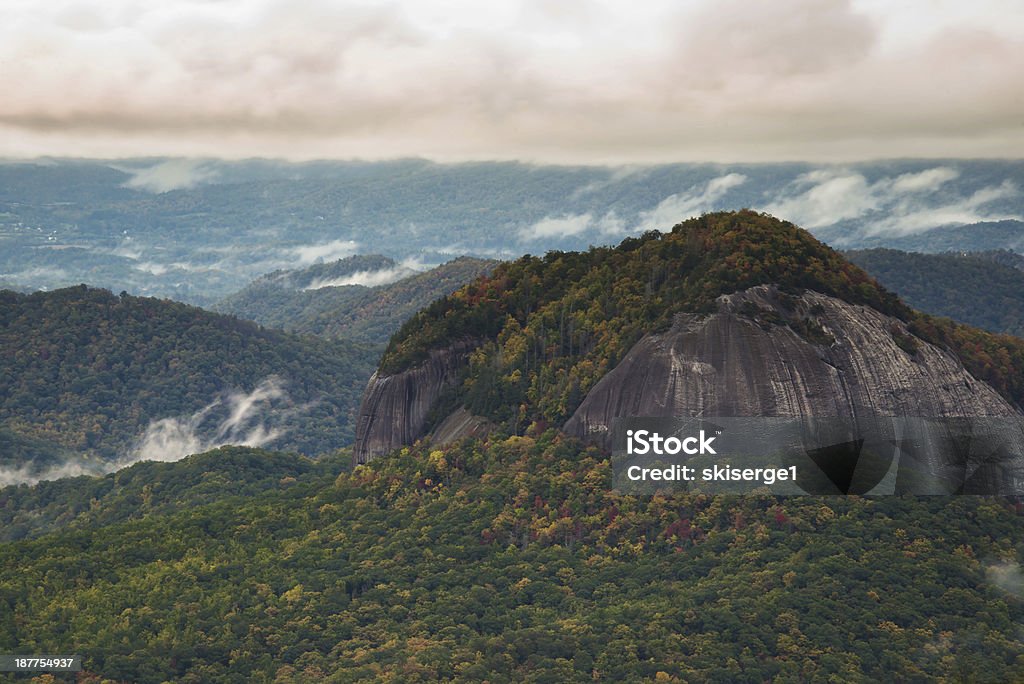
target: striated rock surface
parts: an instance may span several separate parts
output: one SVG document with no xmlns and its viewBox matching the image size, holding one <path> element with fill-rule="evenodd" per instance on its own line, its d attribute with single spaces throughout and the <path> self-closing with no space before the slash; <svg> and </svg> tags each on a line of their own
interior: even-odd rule
<svg viewBox="0 0 1024 684">
<path fill-rule="evenodd" d="M 639 416 L 1013 416 L 1021 413 L 988 385 L 972 377 L 952 354 L 911 335 L 902 322 L 871 309 L 807 290 L 800 296 L 785 295 L 772 286 L 758 286 L 740 293 L 720 297 L 716 314 L 678 314 L 670 331 L 644 336 L 618 365 L 595 385 L 563 429 L 569 434 L 605 443 L 614 417 Z"/>
<path fill-rule="evenodd" d="M 455 382 L 459 372 L 466 363 L 469 352 L 477 346 L 475 342 L 464 341 L 440 350 L 432 351 L 428 360 L 414 368 L 395 375 L 382 375 L 375 373 L 371 378 L 364 393 L 357 419 L 353 463 L 361 464 L 401 446 L 410 444 L 424 436 L 428 414 L 444 390 Z"/>
<path fill-rule="evenodd" d="M 459 407 L 435 428 L 430 435 L 431 444 L 435 446 L 445 446 L 465 438 L 481 438 L 491 433 L 495 427 L 493 423 L 485 418 L 474 415 L 463 407 Z"/>
</svg>

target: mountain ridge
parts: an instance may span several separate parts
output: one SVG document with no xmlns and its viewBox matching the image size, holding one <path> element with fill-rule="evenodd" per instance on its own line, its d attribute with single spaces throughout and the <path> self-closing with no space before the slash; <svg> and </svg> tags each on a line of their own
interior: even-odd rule
<svg viewBox="0 0 1024 684">
<path fill-rule="evenodd" d="M 213 310 L 234 315 L 294 333 L 317 335 L 332 339 L 346 339 L 375 344 L 384 344 L 409 316 L 436 299 L 447 295 L 479 275 L 489 272 L 498 262 L 491 260 L 460 257 L 426 270 L 418 271 L 387 257 L 376 255 L 360 255 L 301 269 L 279 270 L 261 277 L 242 290 L 213 305 Z"/>
</svg>

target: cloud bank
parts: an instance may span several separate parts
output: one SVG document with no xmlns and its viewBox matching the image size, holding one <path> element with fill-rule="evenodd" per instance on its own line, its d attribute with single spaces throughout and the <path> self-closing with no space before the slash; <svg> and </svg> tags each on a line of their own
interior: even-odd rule
<svg viewBox="0 0 1024 684">
<path fill-rule="evenodd" d="M 352 286 L 377 287 L 393 283 L 415 274 L 424 268 L 422 261 L 418 259 L 408 259 L 393 267 L 369 271 L 357 271 L 342 277 L 335 278 L 315 279 L 302 290 L 315 290 L 330 287 Z"/>
<path fill-rule="evenodd" d="M 109 471 L 98 465 L 72 462 L 68 462 L 57 466 L 50 467 L 41 471 L 37 471 L 28 466 L 24 466 L 17 468 L 0 468 L 0 488 L 8 486 L 24 484 L 33 485 L 43 481 L 50 481 L 65 478 L 86 475 L 102 475 Z"/>
<path fill-rule="evenodd" d="M 547 217 L 521 230 L 520 237 L 525 240 L 534 240 L 574 236 L 588 231 L 591 227 L 593 216 L 589 213 L 556 217 Z"/>
<path fill-rule="evenodd" d="M 688 218 L 728 206 L 723 200 L 730 190 L 746 182 L 746 176 L 738 173 L 728 173 L 667 197 L 650 210 L 642 211 L 632 220 L 621 218 L 613 208 L 597 219 L 591 212 L 553 217 L 549 216 L 521 229 L 519 233 L 520 241 L 538 241 L 574 237 L 589 232 L 605 240 L 622 237 L 628 233 L 640 230 L 657 229 L 665 230 Z M 590 192 L 594 183 L 580 190 Z"/>
<path fill-rule="evenodd" d="M 1024 573 L 1018 563 L 1013 561 L 1004 561 L 988 565 L 985 569 L 988 581 L 1000 589 L 1018 599 L 1024 599 Z"/>
<path fill-rule="evenodd" d="M 164 418 L 151 423 L 132 449 L 123 458 L 102 464 L 70 461 L 37 472 L 28 466 L 16 468 L 0 468 L 0 486 L 28 484 L 84 475 L 99 476 L 125 468 L 142 461 L 174 462 L 193 454 L 201 453 L 227 445 L 258 447 L 266 445 L 286 433 L 288 420 L 304 409 L 292 403 L 281 380 L 272 376 L 263 380 L 250 392 L 228 391 L 200 410 L 188 416 Z"/>
<path fill-rule="evenodd" d="M 665 229 L 670 228 L 681 221 L 717 208 L 717 204 L 731 189 L 743 184 L 747 180 L 744 175 L 737 173 L 730 173 L 710 180 L 701 188 L 692 188 L 684 192 L 668 196 L 652 209 L 640 213 L 640 223 L 648 228 Z"/>
<path fill-rule="evenodd" d="M 199 184 L 213 179 L 217 176 L 216 172 L 203 166 L 202 162 L 196 160 L 182 159 L 173 159 L 133 172 L 133 178 L 126 182 L 126 187 L 135 188 L 157 193 L 162 193 L 174 190 L 191 188 Z"/>
<path fill-rule="evenodd" d="M 1000 201 L 1016 197 L 1020 190 L 1008 179 L 997 185 L 985 186 L 966 196 L 956 196 L 942 192 L 944 185 L 960 176 L 956 169 L 940 166 L 919 172 L 884 178 L 871 182 L 861 173 L 839 169 L 816 170 L 802 175 L 790 184 L 781 197 L 764 206 L 763 210 L 809 229 L 823 228 L 849 220 L 872 219 L 861 232 L 865 235 L 908 235 L 943 226 L 1021 218 L 1018 213 L 992 206 Z"/>
<path fill-rule="evenodd" d="M 117 463 L 116 470 L 141 461 L 174 462 L 193 454 L 200 453 L 226 445 L 235 445 L 255 447 L 262 446 L 285 434 L 284 419 L 293 414 L 294 410 L 281 381 L 273 376 L 264 380 L 250 393 L 228 392 L 190 416 L 161 419 L 150 424 L 136 446 L 128 456 Z M 212 416 L 227 412 L 225 417 L 211 421 Z"/>
<path fill-rule="evenodd" d="M 675 160 L 843 160 L 882 157 L 1021 156 L 1024 137 L 1019 116 L 1024 68 L 1024 16 L 1015 0 L 977 0 L 971 3 L 865 0 L 699 0 L 632 2 L 585 0 L 567 6 L 524 0 L 502 3 L 402 0 L 377 5 L 347 0 L 222 0 L 217 2 L 114 0 L 106 2 L 11 0 L 0 5 L 1 155 L 71 154 L 106 157 L 155 154 L 181 156 L 390 157 L 420 155 L 444 160 L 494 158 L 621 163 Z M 157 193 L 195 181 L 194 170 L 169 168 L 136 178 L 134 182 Z"/>
</svg>

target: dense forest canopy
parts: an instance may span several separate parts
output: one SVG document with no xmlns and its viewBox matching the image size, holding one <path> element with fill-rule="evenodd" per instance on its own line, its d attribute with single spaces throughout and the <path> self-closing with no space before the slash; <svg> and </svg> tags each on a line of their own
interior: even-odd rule
<svg viewBox="0 0 1024 684">
<path fill-rule="evenodd" d="M 922 254 L 886 249 L 843 252 L 845 257 L 867 271 L 887 288 L 895 292 L 909 305 L 923 312 L 945 317 L 993 332 L 1024 337 L 1024 273 L 1021 264 L 1024 259 L 1015 253 L 1003 250 L 977 253 Z"/>
<path fill-rule="evenodd" d="M 72 481 L 59 491 L 0 490 L 0 508 L 14 500 L 27 518 L 35 509 L 65 527 L 31 540 L 0 544 L 0 651 L 84 654 L 86 671 L 111 679 L 137 682 L 362 681 L 562 682 L 647 680 L 693 682 L 835 681 L 947 681 L 1006 682 L 1024 679 L 1021 584 L 1024 532 L 1019 511 L 1006 501 L 977 497 L 798 497 L 620 496 L 610 490 L 610 462 L 594 449 L 549 431 L 530 437 L 500 437 L 439 450 L 416 446 L 338 475 L 344 455 L 331 462 L 334 473 L 251 449 L 224 450 L 173 464 L 155 464 L 93 482 Z M 210 492 L 223 483 L 224 499 Z"/>
</svg>

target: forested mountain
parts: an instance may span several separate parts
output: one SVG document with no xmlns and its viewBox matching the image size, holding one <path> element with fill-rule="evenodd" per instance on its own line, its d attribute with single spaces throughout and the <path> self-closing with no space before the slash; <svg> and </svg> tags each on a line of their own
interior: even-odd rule
<svg viewBox="0 0 1024 684">
<path fill-rule="evenodd" d="M 1021 268 L 1022 257 L 1012 252 L 921 254 L 885 249 L 844 252 L 844 256 L 868 272 L 887 288 L 895 292 L 909 305 L 923 312 L 946 317 L 991 331 L 1024 337 L 1024 272 Z"/>
<path fill-rule="evenodd" d="M 382 256 L 355 256 L 325 264 L 318 264 L 304 269 L 276 271 L 260 278 L 244 289 L 214 305 L 214 310 L 235 315 L 292 332 L 313 334 L 334 339 L 346 339 L 384 345 L 406 319 L 419 310 L 493 268 L 496 261 L 461 257 L 420 273 Z"/>
<path fill-rule="evenodd" d="M 532 423 L 560 426 L 570 418 L 597 382 L 618 364 L 644 335 L 668 332 L 678 314 L 708 315 L 727 305 L 718 297 L 767 284 L 780 289 L 776 308 L 763 312 L 756 302 L 738 303 L 735 314 L 764 326 L 788 327 L 796 336 L 824 350 L 834 342 L 820 313 L 796 296 L 808 289 L 853 306 L 865 306 L 892 320 L 883 336 L 910 359 L 915 355 L 919 340 L 939 350 L 950 349 L 974 377 L 991 385 L 1012 405 L 1024 405 L 1024 339 L 992 334 L 915 312 L 861 269 L 793 224 L 750 211 L 716 213 L 685 221 L 666 234 L 654 232 L 625 240 L 617 248 L 594 248 L 586 252 L 551 252 L 542 258 L 526 257 L 499 265 L 490 276 L 475 281 L 412 317 L 391 341 L 379 367 L 378 385 L 393 392 L 406 391 L 395 377 L 442 353 L 453 368 L 463 359 L 464 369 L 451 372 L 438 396 L 425 400 L 431 407 L 424 431 L 459 406 L 519 433 Z M 387 416 L 400 415 L 404 409 L 383 395 L 373 397 Z M 372 422 L 374 408 L 364 405 L 360 426 Z M 357 437 L 356 456 L 364 454 Z M 899 389 L 912 393 L 923 388 L 908 387 Z M 434 378 L 445 375 L 431 367 Z"/>
<path fill-rule="evenodd" d="M 255 324 L 170 301 L 136 297 L 80 286 L 48 293 L 21 294 L 0 291 L 0 435 L 5 435 L 3 461 L 19 461 L 18 453 L 34 453 L 12 445 L 19 440 L 107 460 L 124 457 L 156 420 L 177 419 L 177 423 L 165 424 L 153 447 L 174 448 L 170 442 L 195 439 L 195 446 L 228 439 L 249 442 L 265 442 L 278 431 L 274 446 L 314 454 L 343 446 L 352 440 L 352 414 L 378 352 L 356 344 L 339 344 L 262 329 Z"/>
<path fill-rule="evenodd" d="M 937 681 L 1006 682 L 1024 679 L 1021 586 L 1024 534 L 1020 513 L 1004 501 L 979 497 L 796 497 L 620 496 L 611 490 L 608 457 L 551 431 L 535 436 L 504 438 L 436 451 L 412 448 L 342 475 L 297 472 L 286 460 L 244 450 L 147 467 L 151 491 L 123 486 L 124 499 L 115 495 L 120 475 L 60 495 L 80 501 L 98 488 L 110 489 L 80 525 L 29 541 L 0 544 L 0 648 L 7 652 L 82 653 L 87 675 L 78 681 L 186 682 L 313 681 L 407 682 L 768 681 Z M 202 493 L 205 468 L 231 492 L 221 501 Z M 229 481 L 243 467 L 258 472 L 244 497 Z M 27 499 L 25 492 L 7 489 L 0 496 Z M 220 472 L 218 458 L 238 465 Z"/>
</svg>

